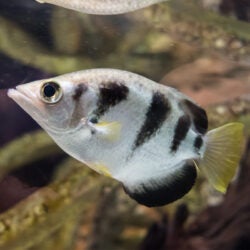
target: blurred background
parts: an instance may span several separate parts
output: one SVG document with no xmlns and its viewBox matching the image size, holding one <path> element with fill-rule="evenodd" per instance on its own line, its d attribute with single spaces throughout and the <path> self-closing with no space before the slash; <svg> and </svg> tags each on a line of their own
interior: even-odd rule
<svg viewBox="0 0 250 250">
<path fill-rule="evenodd" d="M 243 157 L 238 176 L 226 196 L 213 192 L 201 176 L 192 192 L 179 201 L 167 207 L 151 209 L 138 205 L 127 197 L 117 183 L 97 175 L 63 153 L 47 136 L 32 119 L 6 96 L 7 89 L 23 83 L 84 69 L 105 67 L 122 69 L 138 73 L 163 84 L 174 87 L 185 93 L 207 110 L 211 128 L 232 121 L 239 121 L 245 124 L 246 143 L 250 129 L 250 0 L 173 0 L 123 15 L 107 16 L 89 15 L 46 4 L 40 4 L 33 0 L 9 0 L 0 2 L 0 178 L 0 249 L 90 249 L 115 250 L 138 249 L 144 250 L 185 249 L 227 249 L 250 250 L 250 241 L 247 236 L 250 232 L 250 201 L 244 198 L 250 190 L 246 180 L 249 174 L 250 162 L 247 151 Z"/>
</svg>

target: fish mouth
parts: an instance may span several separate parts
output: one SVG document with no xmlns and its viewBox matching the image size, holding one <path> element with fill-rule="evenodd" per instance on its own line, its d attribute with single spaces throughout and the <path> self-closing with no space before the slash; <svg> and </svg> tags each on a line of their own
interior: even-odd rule
<svg viewBox="0 0 250 250">
<path fill-rule="evenodd" d="M 43 110 L 38 107 L 42 107 L 39 98 L 32 91 L 28 91 L 25 87 L 25 85 L 20 85 L 15 88 L 11 89 L 8 90 L 7 95 L 13 100 L 27 113 L 41 126 L 44 127 L 44 125 L 47 126 L 46 122 L 47 121 L 43 119 L 44 115 L 43 114 Z M 40 121 L 42 121 L 42 125 L 41 123 Z"/>
<path fill-rule="evenodd" d="M 45 130 L 49 133 L 52 134 L 58 133 L 58 134 L 67 132 L 71 132 L 67 129 L 69 128 L 61 129 L 52 125 L 54 124 L 50 124 L 47 115 L 46 110 L 38 95 L 33 91 L 26 86 L 26 84 L 22 84 L 24 85 L 20 85 L 15 88 L 11 89 L 8 90 L 7 95 L 12 99 L 27 113 Z"/>
<path fill-rule="evenodd" d="M 7 93 L 8 96 L 12 99 L 19 104 L 22 100 L 23 103 L 24 100 L 28 102 L 30 102 L 30 99 L 24 91 L 22 91 L 18 86 L 14 89 L 9 89 Z"/>
<path fill-rule="evenodd" d="M 35 104 L 35 98 L 34 94 L 30 92 L 28 94 L 23 88 L 21 84 L 20 86 L 18 86 L 14 89 L 9 89 L 7 93 L 8 96 L 12 99 L 19 105 L 28 113 L 30 113 L 31 109 L 32 108 L 33 108 L 37 109 L 34 104 Z"/>
</svg>

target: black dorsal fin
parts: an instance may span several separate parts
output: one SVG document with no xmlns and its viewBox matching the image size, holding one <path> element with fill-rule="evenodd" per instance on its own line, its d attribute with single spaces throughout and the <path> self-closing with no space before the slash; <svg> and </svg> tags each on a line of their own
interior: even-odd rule
<svg viewBox="0 0 250 250">
<path fill-rule="evenodd" d="M 197 132 L 201 134 L 205 134 L 207 132 L 208 126 L 208 120 L 207 116 L 206 111 L 194 103 L 188 100 L 183 100 L 181 103 L 181 105 L 185 112 L 190 115 L 193 121 L 194 126 Z"/>
<path fill-rule="evenodd" d="M 139 203 L 149 207 L 158 206 L 162 206 L 175 201 L 185 195 L 193 186 L 195 182 L 197 175 L 196 168 L 192 160 L 188 160 L 179 164 L 174 172 L 170 175 L 164 177 L 163 175 L 157 178 L 152 178 L 149 180 L 142 182 L 138 184 L 132 188 L 128 186 L 124 185 L 125 192 L 132 198 L 136 200 Z"/>
</svg>

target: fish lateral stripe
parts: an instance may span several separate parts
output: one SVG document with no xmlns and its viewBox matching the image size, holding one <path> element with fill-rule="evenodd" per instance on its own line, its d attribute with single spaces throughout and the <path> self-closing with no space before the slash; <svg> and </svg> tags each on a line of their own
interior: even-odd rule
<svg viewBox="0 0 250 250">
<path fill-rule="evenodd" d="M 186 110 L 191 116 L 192 117 L 195 128 L 199 133 L 204 134 L 207 132 L 208 126 L 208 120 L 207 115 L 204 109 L 201 108 L 195 104 L 188 100 L 184 100 L 183 103 L 184 106 Z"/>
<path fill-rule="evenodd" d="M 123 186 L 125 191 L 130 197 L 134 199 L 139 203 L 148 207 L 161 206 L 168 204 L 177 200 L 182 197 L 187 193 L 188 193 L 193 186 L 196 180 L 197 176 L 197 171 L 195 166 L 193 162 L 188 160 L 184 162 L 181 166 L 177 166 L 177 170 L 173 173 L 165 177 L 152 179 L 140 184 L 132 189 L 124 184 Z"/>
<path fill-rule="evenodd" d="M 199 151 L 203 144 L 203 140 L 201 136 L 202 135 L 199 135 L 195 138 L 194 143 L 194 147 L 196 151 Z"/>
<path fill-rule="evenodd" d="M 78 84 L 75 88 L 74 93 L 72 96 L 72 97 L 74 101 L 78 101 L 84 92 L 86 92 L 88 88 L 87 87 L 84 83 L 82 83 Z"/>
<path fill-rule="evenodd" d="M 179 118 L 175 128 L 174 135 L 172 142 L 171 148 L 171 152 L 176 152 L 178 149 L 182 141 L 185 139 L 188 132 L 190 128 L 191 124 L 191 120 L 189 116 L 188 115 L 184 115 Z"/>
<path fill-rule="evenodd" d="M 159 130 L 166 119 L 171 110 L 171 106 L 169 102 L 166 97 L 162 94 L 158 92 L 157 92 L 153 94 L 151 102 L 146 113 L 145 119 L 143 124 L 138 133 L 136 139 L 134 143 L 134 149 L 138 148 L 139 147 L 147 141 Z"/>
<path fill-rule="evenodd" d="M 103 115 L 109 108 L 114 106 L 121 102 L 122 101 L 126 100 L 128 95 L 129 91 L 128 87 L 121 83 L 111 82 L 107 83 L 104 84 L 106 85 L 101 86 L 99 90 L 100 95 L 99 98 L 97 105 L 97 109 L 94 113 L 99 117 Z"/>
</svg>

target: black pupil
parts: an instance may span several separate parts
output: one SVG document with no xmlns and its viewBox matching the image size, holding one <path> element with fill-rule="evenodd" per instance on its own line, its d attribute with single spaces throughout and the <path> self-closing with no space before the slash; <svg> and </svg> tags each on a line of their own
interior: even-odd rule
<svg viewBox="0 0 250 250">
<path fill-rule="evenodd" d="M 45 86 L 44 89 L 44 95 L 47 97 L 51 97 L 55 95 L 56 91 L 55 85 L 54 87 L 52 84 L 49 84 Z"/>
</svg>

